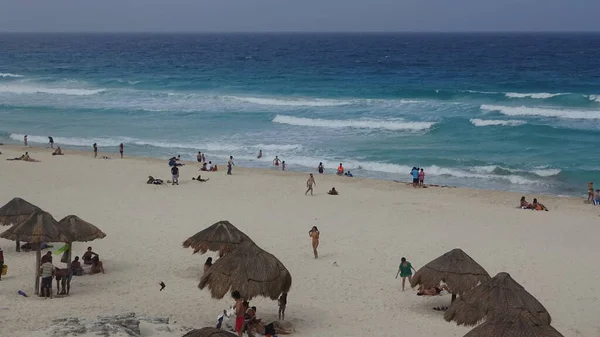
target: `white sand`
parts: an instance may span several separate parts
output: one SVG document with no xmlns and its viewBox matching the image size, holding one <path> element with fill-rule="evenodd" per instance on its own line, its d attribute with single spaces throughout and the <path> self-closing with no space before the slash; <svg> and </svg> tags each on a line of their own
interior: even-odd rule
<svg viewBox="0 0 600 337">
<path fill-rule="evenodd" d="M 520 194 L 448 188 L 415 189 L 398 183 L 317 175 L 316 196 L 304 196 L 306 174 L 235 168 L 233 177 L 222 172 L 202 174 L 211 181 L 201 184 L 190 179 L 199 173 L 196 164 L 181 168 L 181 186 L 150 186 L 145 183 L 148 174 L 166 179 L 171 175 L 166 162 L 142 159 L 94 160 L 91 153 L 52 157 L 47 149 L 27 149 L 40 163 L 4 161 L 25 152 L 23 148 L 2 146 L 0 160 L 0 204 L 20 196 L 52 213 L 57 220 L 69 214 L 75 214 L 101 228 L 108 236 L 102 240 L 74 245 L 74 255 L 81 255 L 89 244 L 101 255 L 107 274 L 73 278 L 71 297 L 49 300 L 17 296 L 18 289 L 33 295 L 34 253 L 15 253 L 13 242 L 0 239 L 10 273 L 0 281 L 0 316 L 3 337 L 42 328 L 52 318 L 69 316 L 86 317 L 128 311 L 157 316 L 169 316 L 178 323 L 195 327 L 214 326 L 217 313 L 231 304 L 230 299 L 216 300 L 197 288 L 205 256 L 194 255 L 180 246 L 186 238 L 219 220 L 227 219 L 244 231 L 259 245 L 279 258 L 293 275 L 293 285 L 288 298 L 287 317 L 297 328 L 297 336 L 463 336 L 470 329 L 446 322 L 432 307 L 449 303 L 450 297 L 420 298 L 411 290 L 400 292 L 400 280 L 394 279 L 400 257 L 405 256 L 417 268 L 453 248 L 461 247 L 493 275 L 505 270 L 544 304 L 553 317 L 553 326 L 567 336 L 600 336 L 598 288 L 600 275 L 598 239 L 600 235 L 599 208 L 583 204 L 581 199 L 545 197 L 539 199 L 552 211 L 538 212 L 515 209 Z M 259 316 L 269 321 L 277 317 L 277 302 L 257 298 L 251 303 L 258 307 Z M 320 259 L 313 260 L 308 231 L 315 224 L 321 231 Z M 340 196 L 329 196 L 324 193 L 334 185 L 339 191 Z M 159 292 L 159 280 L 167 284 L 165 291 Z"/>
</svg>

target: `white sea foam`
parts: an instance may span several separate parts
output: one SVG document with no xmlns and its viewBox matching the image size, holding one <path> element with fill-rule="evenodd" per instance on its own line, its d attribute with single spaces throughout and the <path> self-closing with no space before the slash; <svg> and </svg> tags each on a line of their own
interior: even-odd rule
<svg viewBox="0 0 600 337">
<path fill-rule="evenodd" d="M 526 124 L 526 121 L 518 120 L 490 120 L 474 119 L 470 119 L 471 124 L 472 124 L 479 127 L 484 126 L 517 126 L 521 125 Z"/>
<path fill-rule="evenodd" d="M 20 78 L 24 77 L 23 75 L 8 73 L 0 73 L 0 77 L 5 78 Z"/>
<path fill-rule="evenodd" d="M 283 99 L 252 97 L 224 96 L 228 98 L 249 103 L 261 105 L 284 106 L 309 106 L 316 107 L 335 106 L 339 106 L 351 104 L 353 103 L 351 101 L 341 100 L 317 99 Z"/>
<path fill-rule="evenodd" d="M 25 94 L 40 94 L 38 93 L 46 94 L 65 95 L 84 96 L 97 94 L 106 90 L 104 89 L 93 89 L 71 88 L 53 88 L 49 87 L 33 86 L 18 84 L 15 85 L 11 84 L 0 85 L 0 93 Z"/>
<path fill-rule="evenodd" d="M 588 98 L 591 102 L 592 101 L 600 103 L 600 95 L 589 95 Z"/>
<path fill-rule="evenodd" d="M 542 99 L 546 99 L 554 97 L 563 95 L 567 95 L 569 93 L 518 93 L 510 92 L 505 94 L 506 97 L 511 98 L 523 98 Z"/>
<path fill-rule="evenodd" d="M 554 176 L 558 175 L 561 171 L 560 169 L 535 169 L 530 172 L 542 177 L 547 177 Z"/>
<path fill-rule="evenodd" d="M 369 120 L 330 120 L 322 119 L 302 118 L 289 116 L 277 115 L 271 122 L 299 126 L 305 126 L 331 128 L 347 128 L 370 129 L 381 129 L 397 131 L 403 130 L 414 131 L 426 130 L 436 123 L 430 122 L 417 122 L 395 121 Z"/>
<path fill-rule="evenodd" d="M 531 170 L 512 169 L 500 166 L 494 165 L 490 165 L 488 166 L 478 166 L 470 168 L 469 171 L 477 173 L 487 174 L 496 173 L 497 176 L 499 172 L 504 172 L 510 174 L 533 174 L 542 177 L 548 177 L 557 175 L 562 171 L 559 169 L 543 167 L 537 167 Z"/>
<path fill-rule="evenodd" d="M 535 116 L 548 117 L 572 119 L 600 119 L 600 111 L 594 110 L 581 110 L 559 109 L 539 108 L 522 106 L 516 107 L 489 105 L 484 104 L 480 106 L 480 109 L 484 111 L 496 111 L 509 116 Z"/>
</svg>

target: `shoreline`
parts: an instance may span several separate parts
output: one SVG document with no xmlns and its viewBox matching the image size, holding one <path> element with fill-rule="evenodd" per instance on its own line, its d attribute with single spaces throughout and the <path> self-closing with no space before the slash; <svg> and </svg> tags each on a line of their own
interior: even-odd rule
<svg viewBox="0 0 600 337">
<path fill-rule="evenodd" d="M 379 179 L 367 177 L 341 177 L 334 174 L 319 174 L 315 171 L 299 171 L 291 170 L 283 171 L 270 168 L 263 168 L 235 166 L 233 172 L 239 172 L 265 174 L 271 174 L 276 176 L 305 177 L 310 173 L 314 173 L 315 177 L 321 179 L 325 177 L 330 178 L 341 179 L 348 182 L 356 181 L 386 189 L 392 189 L 398 185 L 413 188 L 412 183 L 409 179 L 403 180 L 397 180 Z M 514 205 L 516 206 L 521 196 L 525 196 L 529 199 L 539 196 L 544 200 L 568 200 L 574 203 L 580 201 L 582 205 L 587 206 L 584 198 L 575 196 L 550 194 L 507 191 L 502 190 L 465 187 L 449 185 L 431 184 L 424 184 L 427 186 L 423 190 L 451 189 L 458 191 L 463 195 L 481 196 L 487 193 L 499 193 L 513 196 L 515 199 Z M 48 146 L 30 145 L 26 146 L 22 145 L 4 143 L 0 146 L 0 150 L 3 148 L 17 151 L 34 153 L 38 154 L 52 152 Z M 125 150 L 124 160 L 136 160 L 151 163 L 160 163 L 164 164 L 169 160 L 139 155 L 128 155 Z M 60 147 L 70 155 L 74 155 L 84 157 L 93 157 L 93 151 L 85 151 L 68 147 Z M 98 160 L 102 156 L 110 157 L 108 160 L 121 160 L 118 152 L 100 152 L 98 154 Z M 216 174 L 226 172 L 226 162 L 223 158 L 223 162 L 214 162 L 219 165 L 220 169 Z M 198 161 L 181 160 L 182 163 L 191 166 L 198 167 Z M 210 175 L 214 172 L 204 172 L 196 169 L 196 175 Z M 163 176 L 170 176 L 168 169 Z"/>
</svg>

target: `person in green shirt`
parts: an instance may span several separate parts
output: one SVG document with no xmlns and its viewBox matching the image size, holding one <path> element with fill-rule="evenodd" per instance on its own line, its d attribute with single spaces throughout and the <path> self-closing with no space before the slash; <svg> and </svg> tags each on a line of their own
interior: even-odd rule
<svg viewBox="0 0 600 337">
<path fill-rule="evenodd" d="M 402 257 L 398 272 L 397 273 L 396 278 L 397 280 L 399 274 L 402 279 L 402 291 L 406 290 L 405 289 L 405 283 L 407 277 L 410 283 L 412 279 L 412 273 L 413 269 L 416 273 L 416 270 L 412 267 L 411 263 L 407 261 L 405 257 Z"/>
</svg>

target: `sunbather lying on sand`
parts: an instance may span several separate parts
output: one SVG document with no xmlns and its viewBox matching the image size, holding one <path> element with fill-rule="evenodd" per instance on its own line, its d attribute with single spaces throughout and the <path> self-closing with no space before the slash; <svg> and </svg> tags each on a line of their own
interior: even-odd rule
<svg viewBox="0 0 600 337">
<path fill-rule="evenodd" d="M 151 176 L 149 176 L 148 179 L 147 184 L 150 184 L 161 185 L 165 182 L 161 179 L 156 179 Z"/>
<path fill-rule="evenodd" d="M 334 188 L 336 187 L 332 187 L 332 189 L 327 192 L 327 194 L 332 195 L 338 195 L 338 191 Z"/>
<path fill-rule="evenodd" d="M 199 182 L 206 182 L 210 179 L 203 179 L 202 180 L 201 175 L 197 175 L 199 176 L 196 178 L 193 177 L 192 180 L 195 180 Z"/>
<path fill-rule="evenodd" d="M 25 154 L 19 157 L 6 159 L 6 160 L 13 161 L 22 161 L 35 162 L 39 162 L 39 160 L 36 160 L 30 157 L 27 151 Z"/>
<path fill-rule="evenodd" d="M 440 295 L 442 291 L 445 291 L 450 292 L 448 288 L 445 284 L 443 284 L 438 286 L 430 288 L 422 288 L 417 292 L 417 296 L 435 296 Z"/>
<path fill-rule="evenodd" d="M 247 326 L 246 332 L 250 337 L 254 336 L 254 332 L 263 335 L 280 335 L 291 334 L 293 331 L 286 329 L 282 326 L 281 322 L 275 321 L 267 324 L 260 322 Z"/>
</svg>

